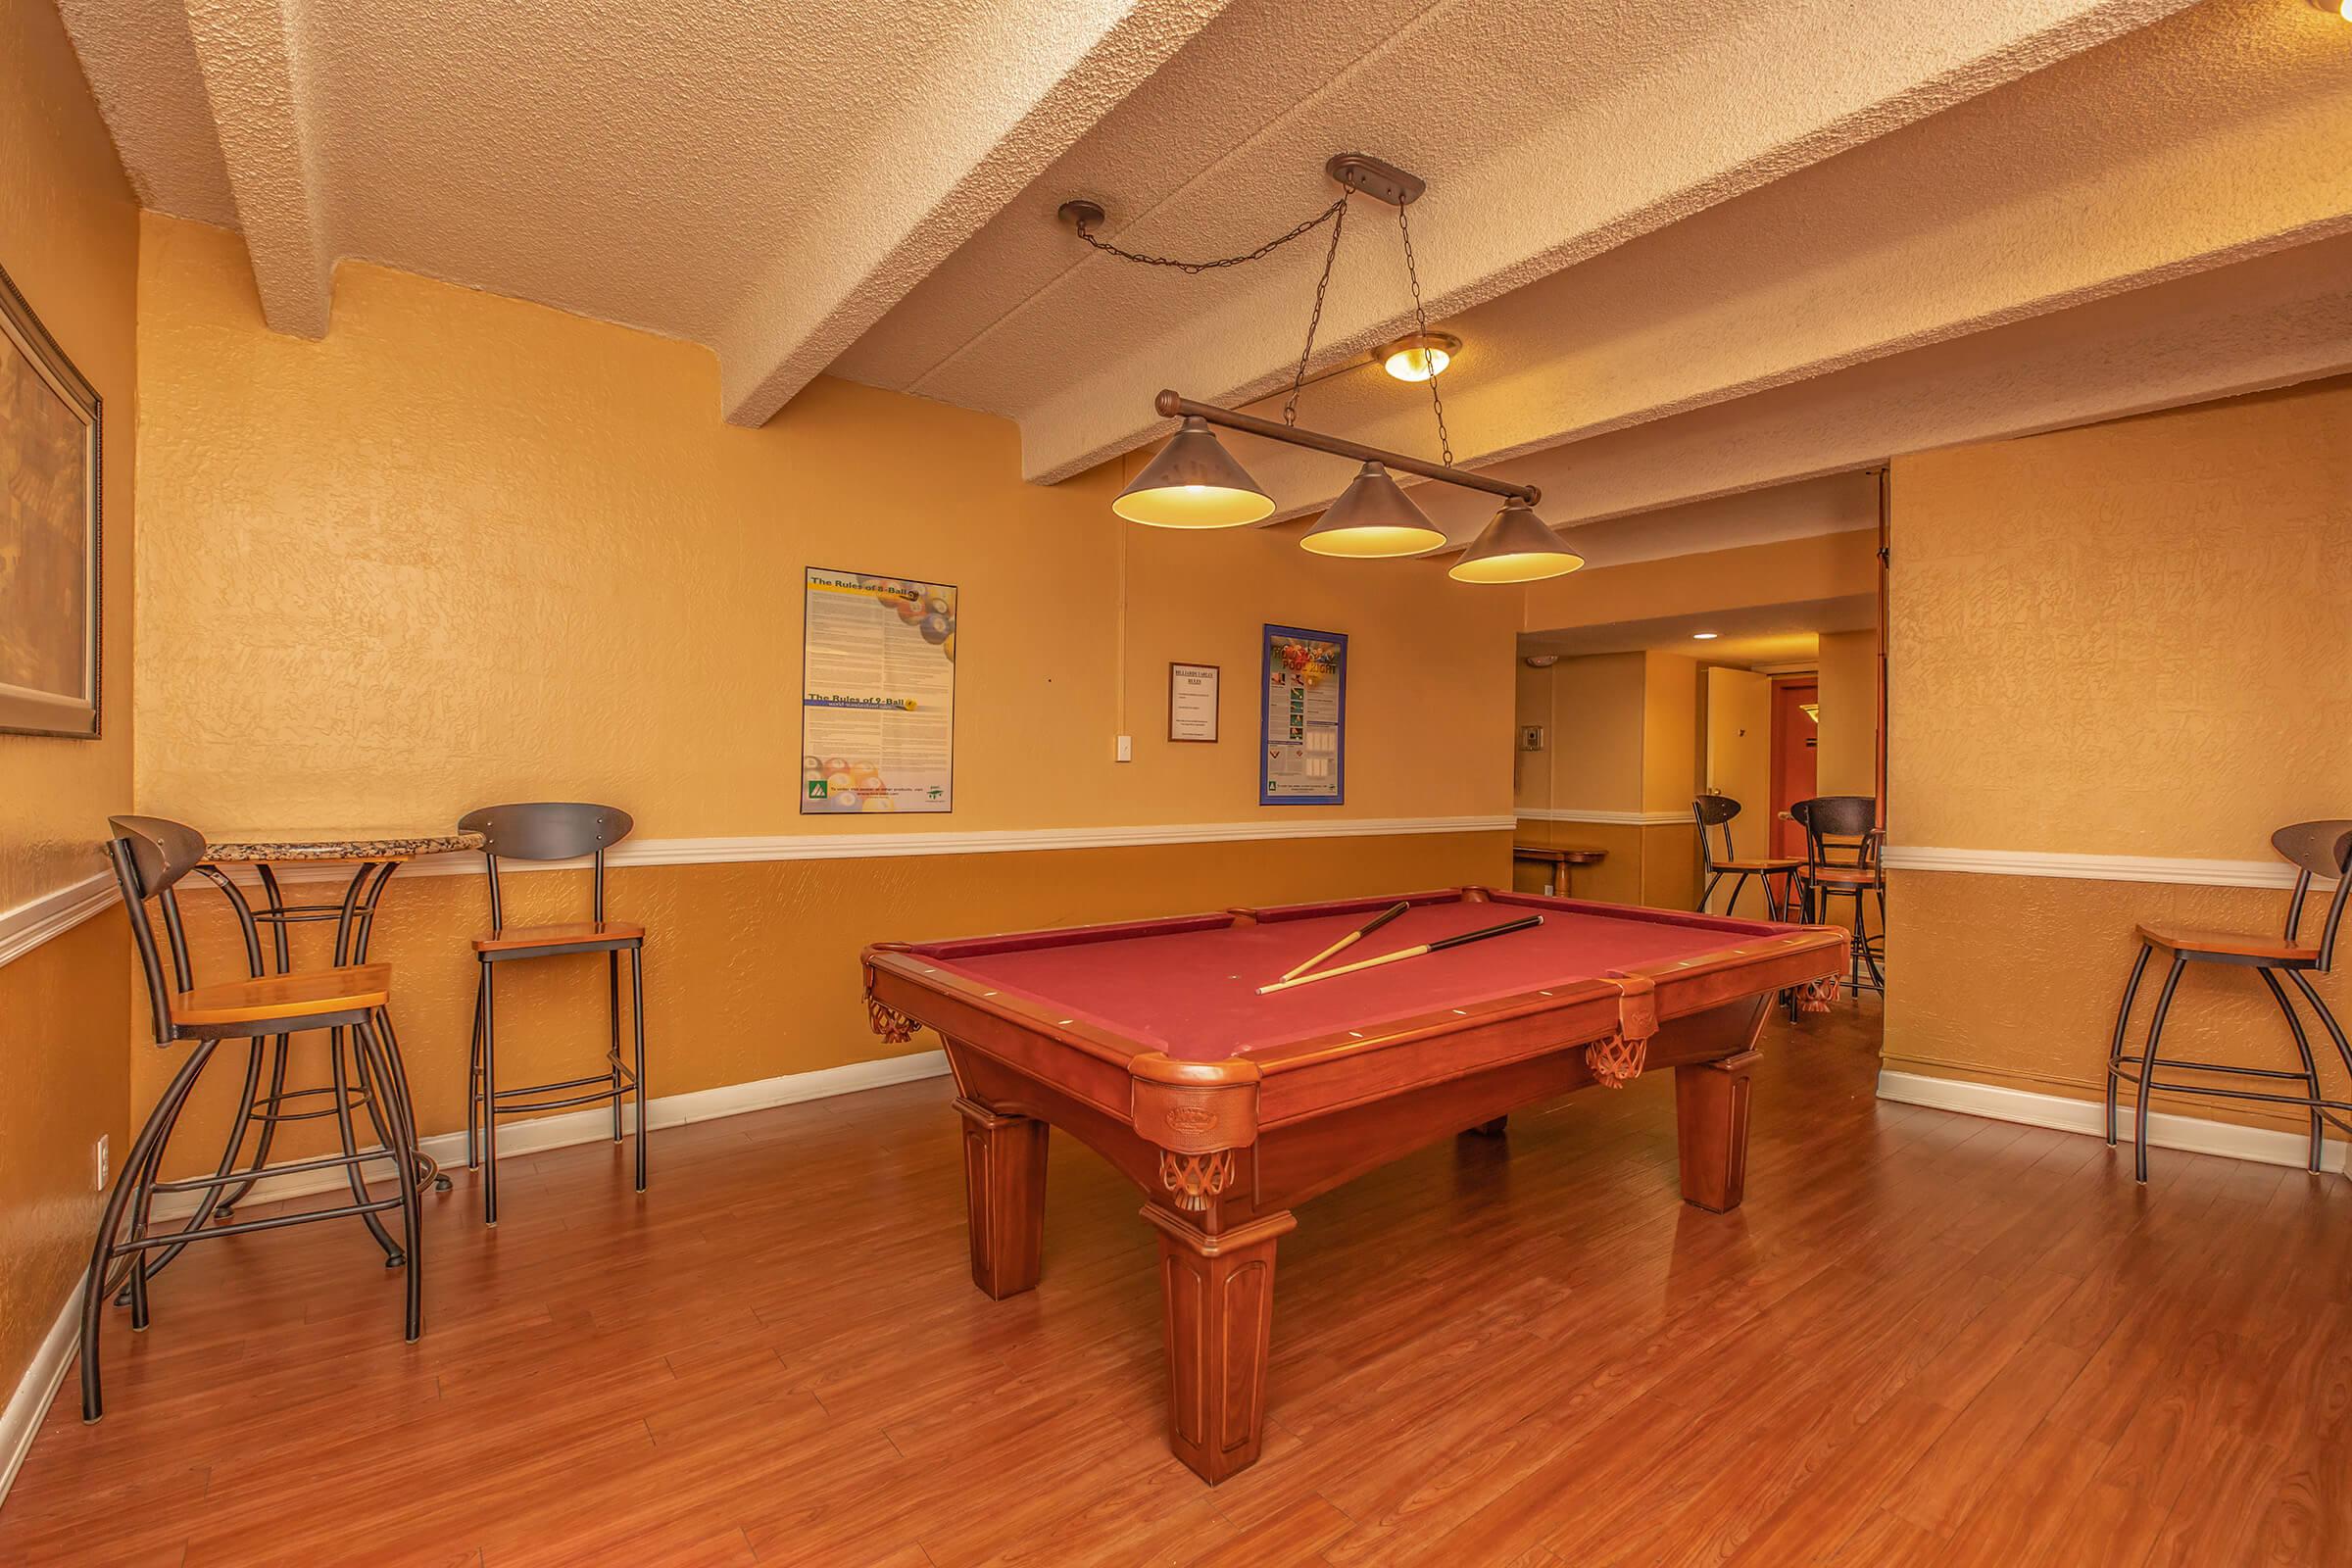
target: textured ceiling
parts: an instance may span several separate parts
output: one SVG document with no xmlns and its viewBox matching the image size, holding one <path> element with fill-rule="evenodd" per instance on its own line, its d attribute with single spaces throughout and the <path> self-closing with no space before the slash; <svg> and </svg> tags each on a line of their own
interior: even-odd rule
<svg viewBox="0 0 2352 1568">
<path fill-rule="evenodd" d="M 1323 157 L 1349 148 L 1393 159 L 1431 181 L 1411 217 L 1426 297 L 1467 347 L 1442 384 L 1457 460 L 1544 486 L 1549 518 L 1568 525 L 1859 467 L 1899 451 L 2083 420 L 2352 368 L 2352 28 L 2297 0 L 1972 0 L 1968 5 L 1763 0 L 1733 8 L 1630 0 L 935 0 L 918 9 L 836 0 L 698 0 L 584 11 L 524 0 L 60 0 L 141 200 L 243 232 L 269 322 L 313 337 L 328 330 L 334 262 L 363 258 L 707 344 L 719 356 L 724 416 L 759 424 L 823 369 L 1015 419 L 1030 478 L 1061 478 L 1152 439 L 1155 389 L 1240 404 L 1285 384 L 1298 351 L 1322 232 L 1252 268 L 1185 274 L 1098 257 L 1053 219 L 1064 197 L 1095 198 L 1122 245 L 1189 257 L 1244 251 L 1331 200 Z M 1390 336 L 1409 318 L 1394 209 L 1357 198 L 1323 315 L 1319 369 Z M 1301 422 L 1434 457 L 1423 393 L 1358 368 L 1308 389 Z M 1234 448 L 1291 517 L 1328 501 L 1351 466 L 1241 439 Z M 1425 483 L 1415 493 L 1456 539 L 1485 520 L 1478 498 Z M 1698 548 L 1625 525 L 1592 539 L 1631 553 Z"/>
<path fill-rule="evenodd" d="M 1621 621 L 1541 633 L 1522 634 L 1518 641 L 1519 653 L 1578 657 L 1644 651 L 1673 652 L 1720 664 L 1748 665 L 1814 659 L 1821 634 L 1873 629 L 1877 623 L 1876 596 L 1854 595 L 1781 604 L 1742 607 L 1662 618 Z M 1715 637 L 1701 642 L 1694 633 L 1712 631 Z"/>
</svg>

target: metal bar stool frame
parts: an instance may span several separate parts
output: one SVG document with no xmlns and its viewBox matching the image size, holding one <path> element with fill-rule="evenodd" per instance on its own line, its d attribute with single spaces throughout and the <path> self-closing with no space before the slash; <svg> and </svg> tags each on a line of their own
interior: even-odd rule
<svg viewBox="0 0 2352 1568">
<path fill-rule="evenodd" d="M 1820 796 L 1792 804 L 1788 813 L 1806 832 L 1807 854 L 1799 878 L 1804 920 L 1828 922 L 1828 904 L 1836 896 L 1853 899 L 1852 944 L 1849 953 L 1848 990 L 1857 998 L 1865 987 L 1886 995 L 1882 961 L 1886 916 L 1884 870 L 1878 859 L 1883 831 L 1877 825 L 1877 799 L 1865 796 Z M 1880 918 L 1879 936 L 1869 936 L 1864 919 L 1864 894 L 1874 895 Z"/>
<path fill-rule="evenodd" d="M 623 1141 L 623 1101 L 635 1098 L 634 1190 L 645 1192 L 648 1179 L 642 969 L 643 927 L 607 921 L 606 851 L 633 828 L 633 818 L 616 808 L 586 803 L 521 803 L 478 808 L 461 819 L 460 829 L 483 834 L 493 934 L 474 943 L 479 971 L 467 1082 L 467 1166 L 482 1171 L 484 1222 L 498 1224 L 496 1115 L 611 1103 L 612 1142 Z M 609 1021 L 608 1072 L 503 1090 L 495 1087 L 495 970 L 503 962 L 596 952 L 607 955 Z M 561 927 L 524 928 L 515 934 L 519 946 L 508 942 L 499 866 L 500 858 L 542 861 L 592 858 L 592 931 Z M 634 1059 L 623 1062 L 620 1046 L 619 974 L 621 954 L 628 954 Z M 549 941 L 528 942 L 533 930 L 549 933 Z"/>
<path fill-rule="evenodd" d="M 1693 798 L 1692 810 L 1700 852 L 1703 889 L 1693 912 L 1707 913 L 1713 893 L 1724 874 L 1736 875 L 1726 912 L 1734 909 L 1748 878 L 1757 878 L 1764 890 L 1770 919 L 1784 920 L 1793 900 L 1793 881 L 1804 862 L 1777 858 L 1742 858 L 1736 855 L 1730 824 L 1742 811 L 1741 803 L 1730 797 L 1710 792 Z M 1718 857 L 1708 835 L 1711 826 L 1721 833 L 1722 854 Z"/>
<path fill-rule="evenodd" d="M 413 1115 L 391 1060 L 386 1005 L 337 1006 L 234 1022 L 184 1022 L 173 1017 L 173 999 L 193 993 L 193 978 L 175 884 L 197 866 L 204 840 L 192 828 L 166 819 L 124 815 L 109 819 L 116 833 L 105 848 L 126 909 L 149 997 L 157 1047 L 191 1041 L 193 1048 L 151 1110 L 129 1150 L 102 1213 L 80 1298 L 80 1390 L 85 1423 L 104 1415 L 98 1348 L 105 1301 L 118 1294 L 130 1306 L 133 1331 L 149 1327 L 154 1251 L 170 1258 L 195 1242 L 350 1217 L 362 1218 L 391 1255 L 387 1265 L 407 1267 L 404 1333 L 410 1343 L 421 1336 L 418 1173 L 414 1161 L 392 1157 L 398 1192 L 384 1199 L 369 1198 L 360 1168 L 415 1142 Z M 266 1040 L 284 1040 L 291 1026 L 333 1031 L 334 1105 L 310 1115 L 336 1115 L 342 1152 L 281 1166 L 278 1174 L 344 1168 L 354 1191 L 350 1203 L 215 1226 L 220 1189 L 250 1186 L 251 1176 L 222 1169 L 208 1177 L 160 1181 L 161 1156 L 197 1082 L 222 1040 L 247 1040 L 246 1103 L 250 1109 Z M 200 1192 L 205 1197 L 188 1224 L 161 1234 L 149 1234 L 153 1197 Z M 360 1103 L 385 1136 L 379 1150 L 355 1151 L 349 1112 Z M 162 911 L 172 966 L 170 987 L 144 906 L 153 898 Z M 401 1215 L 402 1239 L 394 1244 L 376 1216 L 396 1209 Z M 347 1031 L 359 1082 L 356 1091 L 343 1075 L 343 1046 Z M 247 927 L 248 958 L 256 954 L 256 937 Z M 329 979 L 344 968 L 313 972 Z"/>
<path fill-rule="evenodd" d="M 293 973 L 290 926 L 335 921 L 332 962 L 336 967 L 367 962 L 375 912 L 386 884 L 402 862 L 393 858 L 359 859 L 341 898 L 310 904 L 289 904 L 270 861 L 254 861 L 265 906 L 256 910 L 242 884 L 209 859 L 192 868 L 220 889 L 238 923 L 252 978 Z M 242 1177 L 227 1190 L 207 1191 L 191 1229 L 200 1228 L 214 1218 L 228 1219 L 266 1170 L 279 1124 L 338 1115 L 335 1106 L 288 1111 L 286 1103 L 338 1094 L 334 1084 L 289 1090 L 285 1087 L 292 1035 L 280 1033 L 269 1040 L 266 1093 L 256 1094 L 264 1071 L 261 1051 L 252 1055 L 239 1118 L 232 1123 L 216 1175 Z M 404 1104 L 414 1104 L 388 1008 L 379 1018 L 396 1093 Z M 453 1184 L 429 1156 L 416 1152 L 417 1182 L 447 1193 Z M 386 1268 L 401 1266 L 402 1252 L 371 1212 L 366 1222 L 386 1254 Z M 147 1267 L 151 1279 L 185 1248 L 185 1239 L 164 1250 Z M 330 1061 L 339 1077 L 345 1044 L 341 1028 L 329 1030 Z M 368 1089 L 365 1059 L 354 1056 L 353 1071 L 363 1098 Z M 381 1147 L 392 1144 L 369 1100 L 369 1117 Z M 270 928 L 272 968 L 266 965 L 260 935 L 262 927 Z M 259 1128 L 251 1159 L 237 1159 L 248 1134 Z M 357 1201 L 361 1180 L 356 1166 L 351 1176 Z M 128 1302 L 127 1289 L 118 1296 L 118 1304 Z"/>
<path fill-rule="evenodd" d="M 2196 941 L 2230 940 L 2230 933 L 2179 932 L 2143 924 L 2136 930 L 2140 945 L 2119 1008 L 2107 1064 L 2106 1136 L 2110 1148 L 2118 1144 L 2118 1086 L 2127 1080 L 2135 1086 L 2134 1169 L 2136 1181 L 2147 1182 L 2149 1096 L 2156 1091 L 2305 1107 L 2308 1118 L 2308 1171 L 2322 1171 L 2326 1124 L 2352 1135 L 2352 1102 L 2325 1099 L 2307 1029 L 2276 976 L 2284 972 L 2324 1027 L 2351 1076 L 2352 1043 L 2310 980 L 2310 973 L 2328 973 L 2348 905 L 2352 905 L 2352 819 L 2324 819 L 2288 825 L 2272 836 L 2273 847 L 2298 869 L 2279 941 L 2271 945 L 2249 939 L 2235 944 L 2245 948 L 2271 947 L 2268 953 L 2195 947 Z M 2302 1070 L 2251 1067 L 2159 1056 L 2158 1043 L 2180 978 L 2192 961 L 2250 968 L 2260 975 L 2287 1022 L 2302 1064 Z M 2130 1017 L 2152 955 L 2161 947 L 2173 954 L 2136 1064 L 2124 1054 Z M 2154 1074 L 2161 1067 L 2270 1081 L 2301 1081 L 2307 1093 L 2295 1096 L 2210 1085 L 2159 1081 Z M 2317 944 L 2302 944 L 2299 932 L 2314 876 L 2332 876 L 2336 882 Z"/>
</svg>

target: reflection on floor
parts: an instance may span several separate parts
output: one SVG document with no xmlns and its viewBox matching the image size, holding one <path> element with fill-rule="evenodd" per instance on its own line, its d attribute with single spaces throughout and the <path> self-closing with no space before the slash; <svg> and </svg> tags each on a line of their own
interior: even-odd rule
<svg viewBox="0 0 2352 1568">
<path fill-rule="evenodd" d="M 1032 1297 L 992 1303 L 967 1282 L 957 1138 L 944 1079 L 660 1134 L 652 1194 L 629 1193 L 625 1152 L 601 1145 L 522 1157 L 506 1168 L 506 1221 L 487 1233 L 466 1189 L 432 1202 L 425 1341 L 400 1344 L 398 1290 L 361 1231 L 315 1227 L 192 1251 L 160 1283 L 153 1330 L 107 1338 L 109 1418 L 83 1429 L 67 1387 L 0 1517 L 0 1562 L 794 1562 L 952 1567 L 1006 1556 L 1046 1563 L 2098 1562 L 2345 1562 L 2352 1546 L 2352 1187 L 2339 1178 L 2160 1152 L 2148 1189 L 2096 1140 L 1875 1102 L 1877 1003 L 1767 1032 L 1745 1208 L 1719 1218 L 1676 1200 L 1670 1074 L 1518 1113 L 1505 1140 L 1446 1142 L 1308 1206 L 1282 1252 L 1264 1460 L 1212 1493 L 1166 1451 L 1154 1253 L 1133 1192 L 1074 1141 L 1054 1141 L 1044 1286 Z"/>
</svg>

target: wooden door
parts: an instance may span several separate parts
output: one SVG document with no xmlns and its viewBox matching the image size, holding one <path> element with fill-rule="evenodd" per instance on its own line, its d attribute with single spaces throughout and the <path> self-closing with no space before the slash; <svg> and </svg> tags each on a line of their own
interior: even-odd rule
<svg viewBox="0 0 2352 1568">
<path fill-rule="evenodd" d="M 1812 711 L 1818 705 L 1818 680 L 1807 678 L 1774 681 L 1772 697 L 1772 855 L 1799 858 L 1805 854 L 1805 837 L 1800 825 L 1787 816 L 1790 805 L 1817 795 L 1817 723 Z"/>
</svg>

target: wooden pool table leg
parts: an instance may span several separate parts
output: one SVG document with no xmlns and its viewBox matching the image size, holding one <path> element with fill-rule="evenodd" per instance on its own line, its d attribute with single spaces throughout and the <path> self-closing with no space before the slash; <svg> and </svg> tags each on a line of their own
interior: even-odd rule
<svg viewBox="0 0 2352 1568">
<path fill-rule="evenodd" d="M 1158 1231 L 1170 1401 L 1170 1447 L 1175 1454 L 1212 1486 L 1256 1462 L 1262 1443 L 1276 1248 L 1279 1239 L 1297 1226 L 1291 1213 L 1280 1210 L 1216 1235 L 1207 1235 L 1183 1216 L 1153 1203 L 1143 1214 Z"/>
<path fill-rule="evenodd" d="M 1033 1118 L 1001 1113 L 968 1099 L 957 1099 L 956 1107 L 963 1119 L 963 1148 L 972 1276 L 977 1288 L 998 1300 L 1034 1289 L 1040 1279 L 1049 1124 Z"/>
<path fill-rule="evenodd" d="M 1682 1196 L 1686 1201 L 1717 1213 L 1737 1209 L 1743 1198 L 1750 1093 L 1749 1072 L 1761 1054 L 1751 1050 L 1720 1060 L 1680 1065 L 1676 1069 L 1677 1133 Z"/>
</svg>

